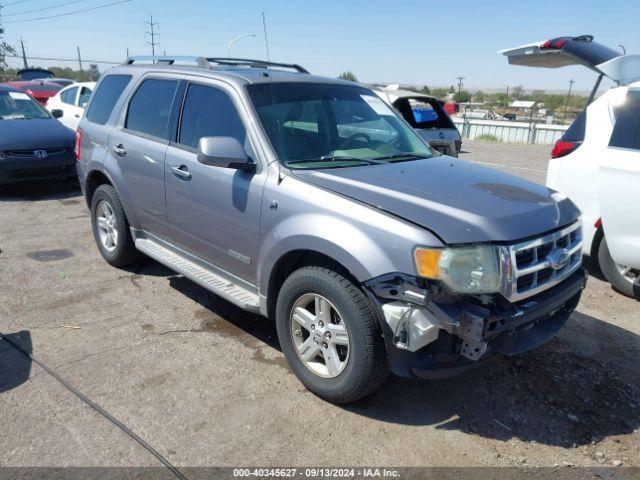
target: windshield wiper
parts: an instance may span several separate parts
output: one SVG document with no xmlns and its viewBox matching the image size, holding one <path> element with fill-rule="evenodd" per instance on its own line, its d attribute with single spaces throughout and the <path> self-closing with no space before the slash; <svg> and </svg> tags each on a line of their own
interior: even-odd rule
<svg viewBox="0 0 640 480">
<path fill-rule="evenodd" d="M 360 158 L 349 156 L 340 156 L 326 155 L 312 161 L 318 162 L 331 161 L 339 162 L 342 161 L 355 161 L 362 162 L 366 164 L 376 164 L 387 163 L 377 158 Z"/>
<path fill-rule="evenodd" d="M 377 161 L 377 159 L 366 159 L 348 156 L 338 156 L 326 155 L 319 158 L 299 161 L 287 161 L 285 165 L 289 166 L 292 164 L 303 165 L 309 163 L 309 164 L 328 163 L 338 162 L 359 163 L 365 165 L 371 165 L 373 164 L 388 163 L 384 161 Z M 313 167 L 305 167 L 308 168 L 315 168 Z M 337 168 L 336 166 L 331 168 Z"/>
<path fill-rule="evenodd" d="M 420 159 L 431 158 L 424 155 L 408 152 L 404 152 L 387 156 L 380 157 L 376 157 L 372 160 L 388 161 L 401 160 L 399 159 L 405 160 Z"/>
</svg>

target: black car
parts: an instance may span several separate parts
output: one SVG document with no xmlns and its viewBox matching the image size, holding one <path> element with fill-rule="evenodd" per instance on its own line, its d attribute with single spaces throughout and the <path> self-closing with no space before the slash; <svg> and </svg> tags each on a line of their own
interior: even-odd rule
<svg viewBox="0 0 640 480">
<path fill-rule="evenodd" d="M 0 84 L 0 185 L 15 182 L 75 176 L 74 133 L 59 122 L 44 108 L 26 93 Z"/>
</svg>

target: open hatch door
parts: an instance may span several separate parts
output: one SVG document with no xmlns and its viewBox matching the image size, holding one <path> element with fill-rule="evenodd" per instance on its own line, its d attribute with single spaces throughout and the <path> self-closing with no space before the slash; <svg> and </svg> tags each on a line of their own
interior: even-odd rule
<svg viewBox="0 0 640 480">
<path fill-rule="evenodd" d="M 558 68 L 573 65 L 582 65 L 596 72 L 609 78 L 619 84 L 627 84 L 640 79 L 640 55 L 624 55 L 618 51 L 593 41 L 593 35 L 582 35 L 575 37 L 565 36 L 512 48 L 504 49 L 497 52 L 506 56 L 510 64 L 524 66 L 548 68 Z"/>
</svg>

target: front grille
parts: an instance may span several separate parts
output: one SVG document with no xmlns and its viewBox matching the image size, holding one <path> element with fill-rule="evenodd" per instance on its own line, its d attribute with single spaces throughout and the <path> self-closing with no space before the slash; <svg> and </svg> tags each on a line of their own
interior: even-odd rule
<svg viewBox="0 0 640 480">
<path fill-rule="evenodd" d="M 34 152 L 37 150 L 42 150 L 46 151 L 48 157 L 50 156 L 54 156 L 66 153 L 70 150 L 66 148 L 43 148 L 41 149 L 19 150 L 15 150 L 5 151 L 5 155 L 17 158 L 34 158 L 35 156 Z"/>
<path fill-rule="evenodd" d="M 74 165 L 67 165 L 63 166 L 58 166 L 42 168 L 24 169 L 14 169 L 8 171 L 10 178 L 17 180 L 35 178 L 42 178 L 58 176 L 73 175 L 74 171 Z"/>
<path fill-rule="evenodd" d="M 536 294 L 559 283 L 569 276 L 582 264 L 582 237 L 581 222 L 579 221 L 560 230 L 547 234 L 535 239 L 504 247 L 502 258 L 504 278 L 503 285 L 503 295 L 511 301 L 517 301 Z"/>
</svg>

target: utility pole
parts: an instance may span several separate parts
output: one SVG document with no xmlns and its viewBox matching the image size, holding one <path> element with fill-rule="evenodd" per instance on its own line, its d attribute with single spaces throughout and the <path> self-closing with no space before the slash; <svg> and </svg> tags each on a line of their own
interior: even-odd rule
<svg viewBox="0 0 640 480">
<path fill-rule="evenodd" d="M 21 38 L 20 40 L 23 59 L 24 68 L 26 69 L 29 68 L 26 56 L 24 44 L 22 37 Z"/>
<path fill-rule="evenodd" d="M 81 57 L 80 50 L 79 46 L 77 46 L 77 54 L 79 66 L 80 72 L 83 72 L 83 69 Z"/>
<path fill-rule="evenodd" d="M 156 42 L 156 37 L 160 35 L 156 32 L 156 28 L 159 24 L 153 22 L 153 17 L 151 14 L 149 22 L 144 23 L 149 26 L 150 31 L 146 31 L 145 34 L 150 36 L 151 42 L 147 41 L 146 44 L 151 46 L 152 50 L 152 55 L 155 56 L 155 46 L 159 46 L 159 42 Z"/>
<path fill-rule="evenodd" d="M 463 84 L 463 80 L 467 77 L 458 76 L 457 78 L 458 82 L 458 99 L 460 99 L 461 89 Z"/>
<path fill-rule="evenodd" d="M 565 119 L 566 121 L 567 109 L 568 111 L 569 102 L 572 90 L 572 87 L 575 82 L 572 78 L 571 80 L 570 78 L 569 85 L 570 83 L 568 93 L 566 100 L 563 118 L 563 123 Z"/>
<path fill-rule="evenodd" d="M 131 57 L 130 56 L 129 50 L 130 49 L 126 48 L 126 57 L 127 59 Z"/>
</svg>

